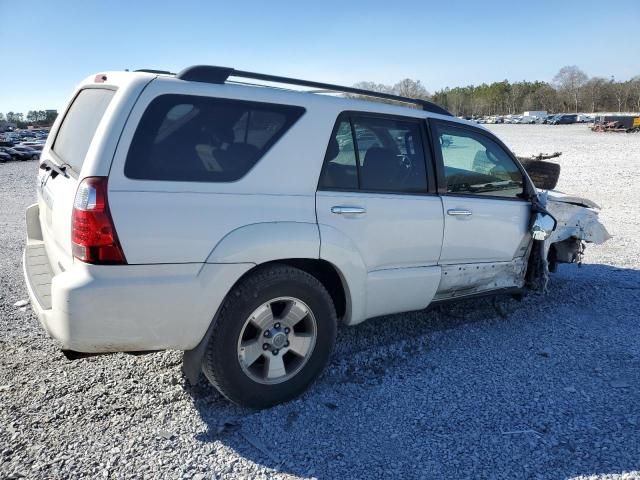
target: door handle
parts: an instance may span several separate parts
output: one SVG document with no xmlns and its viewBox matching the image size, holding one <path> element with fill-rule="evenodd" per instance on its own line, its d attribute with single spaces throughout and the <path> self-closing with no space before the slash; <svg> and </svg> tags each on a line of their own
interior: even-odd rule
<svg viewBox="0 0 640 480">
<path fill-rule="evenodd" d="M 331 208 L 331 212 L 335 214 L 362 214 L 366 213 L 366 209 L 361 207 L 345 206 L 334 206 Z"/>
<path fill-rule="evenodd" d="M 472 214 L 473 213 L 469 210 L 463 209 L 449 209 L 448 211 L 447 209 L 447 214 L 451 216 L 471 216 Z"/>
</svg>

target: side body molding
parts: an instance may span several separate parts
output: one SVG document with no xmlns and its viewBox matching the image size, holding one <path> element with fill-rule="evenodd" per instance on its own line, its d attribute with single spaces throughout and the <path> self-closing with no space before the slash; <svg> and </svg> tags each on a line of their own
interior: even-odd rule
<svg viewBox="0 0 640 480">
<path fill-rule="evenodd" d="M 317 224 L 313 223 L 293 222 L 266 222 L 247 225 L 233 230 L 219 241 L 207 258 L 206 263 L 250 263 L 259 264 L 284 258 L 301 258 L 318 259 L 320 254 L 320 238 Z"/>
</svg>

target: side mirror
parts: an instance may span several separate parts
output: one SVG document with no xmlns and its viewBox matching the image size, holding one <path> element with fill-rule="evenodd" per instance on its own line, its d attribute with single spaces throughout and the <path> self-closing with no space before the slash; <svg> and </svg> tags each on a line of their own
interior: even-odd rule
<svg viewBox="0 0 640 480">
<path fill-rule="evenodd" d="M 535 214 L 535 218 L 531 230 L 532 236 L 534 240 L 546 240 L 556 228 L 557 222 L 555 218 L 551 215 L 547 213 L 539 212 Z"/>
</svg>

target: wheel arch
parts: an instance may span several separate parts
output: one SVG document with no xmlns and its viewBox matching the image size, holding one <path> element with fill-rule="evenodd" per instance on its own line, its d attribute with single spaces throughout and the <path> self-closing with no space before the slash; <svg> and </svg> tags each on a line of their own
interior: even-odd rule
<svg viewBox="0 0 640 480">
<path fill-rule="evenodd" d="M 319 257 L 320 239 L 317 224 L 313 223 L 286 221 L 280 222 L 263 222 L 245 225 L 230 232 L 219 240 L 206 259 L 206 263 L 239 263 L 248 262 L 260 265 L 277 259 L 284 251 L 289 256 L 296 258 L 315 258 Z"/>
<path fill-rule="evenodd" d="M 266 266 L 280 264 L 297 268 L 315 277 L 327 290 L 334 304 L 336 311 L 337 318 L 345 323 L 349 323 L 351 308 L 351 303 L 348 285 L 343 275 L 335 265 L 325 260 L 314 258 L 282 258 L 268 261 L 255 265 L 244 273 L 228 290 L 223 300 L 215 313 L 207 330 L 197 346 L 190 350 L 184 352 L 183 365 L 183 371 L 190 383 L 194 385 L 199 381 L 201 370 L 202 362 L 212 328 L 226 299 L 242 281 Z"/>
<path fill-rule="evenodd" d="M 327 290 L 333 301 L 338 320 L 344 320 L 348 315 L 350 304 L 349 288 L 344 277 L 338 268 L 330 262 L 320 259 L 298 258 L 288 258 L 266 262 L 255 267 L 256 268 L 263 266 L 277 264 L 283 264 L 288 265 L 306 272 L 315 277 Z M 251 274 L 253 269 L 246 273 Z"/>
</svg>

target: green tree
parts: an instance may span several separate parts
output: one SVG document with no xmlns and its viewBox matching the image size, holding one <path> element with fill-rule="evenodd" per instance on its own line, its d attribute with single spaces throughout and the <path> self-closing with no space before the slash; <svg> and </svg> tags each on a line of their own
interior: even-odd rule
<svg viewBox="0 0 640 480">
<path fill-rule="evenodd" d="M 48 126 L 52 125 L 56 119 L 59 113 L 55 110 L 48 110 L 45 112 L 45 116 L 44 120 Z"/>
<path fill-rule="evenodd" d="M 557 112 L 559 109 L 559 101 L 557 91 L 551 86 L 547 84 L 543 84 L 532 94 L 534 101 L 534 106 L 531 108 L 535 110 L 539 109 L 549 112 Z"/>
</svg>

